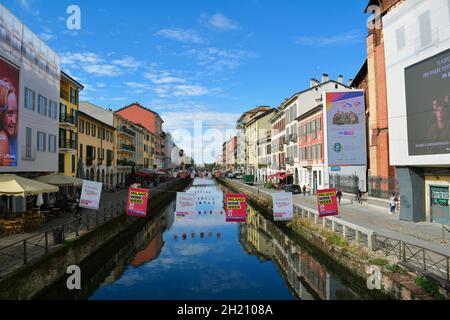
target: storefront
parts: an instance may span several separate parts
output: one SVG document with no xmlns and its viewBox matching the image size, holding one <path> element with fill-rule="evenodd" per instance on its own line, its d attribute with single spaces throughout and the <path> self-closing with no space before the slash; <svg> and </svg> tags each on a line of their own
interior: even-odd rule
<svg viewBox="0 0 450 320">
<path fill-rule="evenodd" d="M 450 183 L 450 177 L 434 177 L 427 176 L 425 179 L 425 193 L 426 215 L 426 220 L 433 223 L 444 224 L 446 225 L 450 223 L 449 197 Z"/>
</svg>

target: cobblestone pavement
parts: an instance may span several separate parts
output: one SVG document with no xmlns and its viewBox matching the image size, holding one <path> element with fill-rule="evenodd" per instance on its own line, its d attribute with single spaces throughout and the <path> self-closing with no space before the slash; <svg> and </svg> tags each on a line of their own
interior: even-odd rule
<svg viewBox="0 0 450 320">
<path fill-rule="evenodd" d="M 389 215 L 388 206 L 382 207 L 364 204 L 352 204 L 349 199 L 343 199 L 340 209 L 340 214 L 339 218 L 352 223 L 372 230 L 381 235 L 391 237 L 427 248 L 443 254 L 450 255 L 450 244 L 441 244 L 442 236 L 442 226 L 437 224 L 424 222 L 415 223 L 404 221 L 400 221 L 398 214 Z M 294 195 L 294 203 L 308 207 L 317 210 L 317 201 L 315 196 Z M 270 193 L 279 192 L 279 191 L 264 188 L 263 184 L 255 184 L 252 188 L 263 190 Z M 448 241 L 450 234 L 446 232 L 445 236 Z M 243 183 L 238 180 L 231 180 L 238 183 Z"/>
</svg>

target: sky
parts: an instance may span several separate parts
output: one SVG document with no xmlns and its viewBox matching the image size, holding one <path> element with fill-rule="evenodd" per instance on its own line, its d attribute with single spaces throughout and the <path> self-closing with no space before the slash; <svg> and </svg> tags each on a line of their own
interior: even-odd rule
<svg viewBox="0 0 450 320">
<path fill-rule="evenodd" d="M 367 15 L 364 11 L 368 0 L 320 1 L 273 0 L 179 0 L 149 1 L 139 0 L 117 1 L 95 0 L 68 1 L 62 0 L 1 0 L 6 7 L 61 56 L 63 70 L 85 85 L 81 98 L 103 107 L 115 110 L 135 102 L 139 103 L 159 113 L 164 121 L 164 129 L 172 133 L 177 144 L 194 157 L 197 163 L 213 162 L 224 141 L 233 135 L 236 121 L 243 112 L 258 106 L 278 107 L 283 100 L 308 87 L 310 77 L 320 79 L 323 73 L 329 73 L 331 80 L 342 74 L 345 80 L 354 78 L 366 58 Z M 66 22 L 70 15 L 66 12 L 69 5 L 78 5 L 81 13 L 81 30 L 68 30 Z"/>
</svg>

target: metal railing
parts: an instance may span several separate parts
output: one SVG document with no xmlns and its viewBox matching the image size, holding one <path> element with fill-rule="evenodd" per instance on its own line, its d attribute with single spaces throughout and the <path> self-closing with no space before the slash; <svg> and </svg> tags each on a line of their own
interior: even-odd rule
<svg viewBox="0 0 450 320">
<path fill-rule="evenodd" d="M 46 254 L 52 249 L 70 239 L 77 237 L 84 232 L 97 228 L 110 220 L 120 215 L 125 213 L 126 206 L 126 202 L 122 201 L 115 204 L 111 204 L 111 207 L 103 209 L 103 212 L 98 212 L 83 215 L 69 222 L 49 229 L 24 239 L 0 248 L 0 279 L 5 274 L 23 265 L 27 264 L 32 260 Z"/>
</svg>

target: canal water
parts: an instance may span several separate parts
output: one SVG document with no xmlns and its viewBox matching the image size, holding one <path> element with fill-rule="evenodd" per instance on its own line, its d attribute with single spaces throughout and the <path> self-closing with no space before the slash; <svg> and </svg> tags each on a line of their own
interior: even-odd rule
<svg viewBox="0 0 450 320">
<path fill-rule="evenodd" d="M 259 212 L 249 205 L 246 223 L 226 222 L 224 207 L 224 195 L 227 191 L 213 180 L 197 179 L 187 191 L 197 195 L 197 214 L 189 218 L 177 219 L 175 212 L 175 201 L 158 213 L 150 213 L 155 217 L 139 231 L 119 236 L 88 261 L 81 266 L 82 276 L 82 291 L 68 291 L 64 280 L 48 289 L 39 299 L 142 300 L 289 300 L 297 299 L 308 300 L 371 299 L 370 293 L 365 287 L 321 255 L 317 255 L 305 246 L 300 239 L 289 234 L 283 223 L 274 223 L 268 213 Z"/>
</svg>

